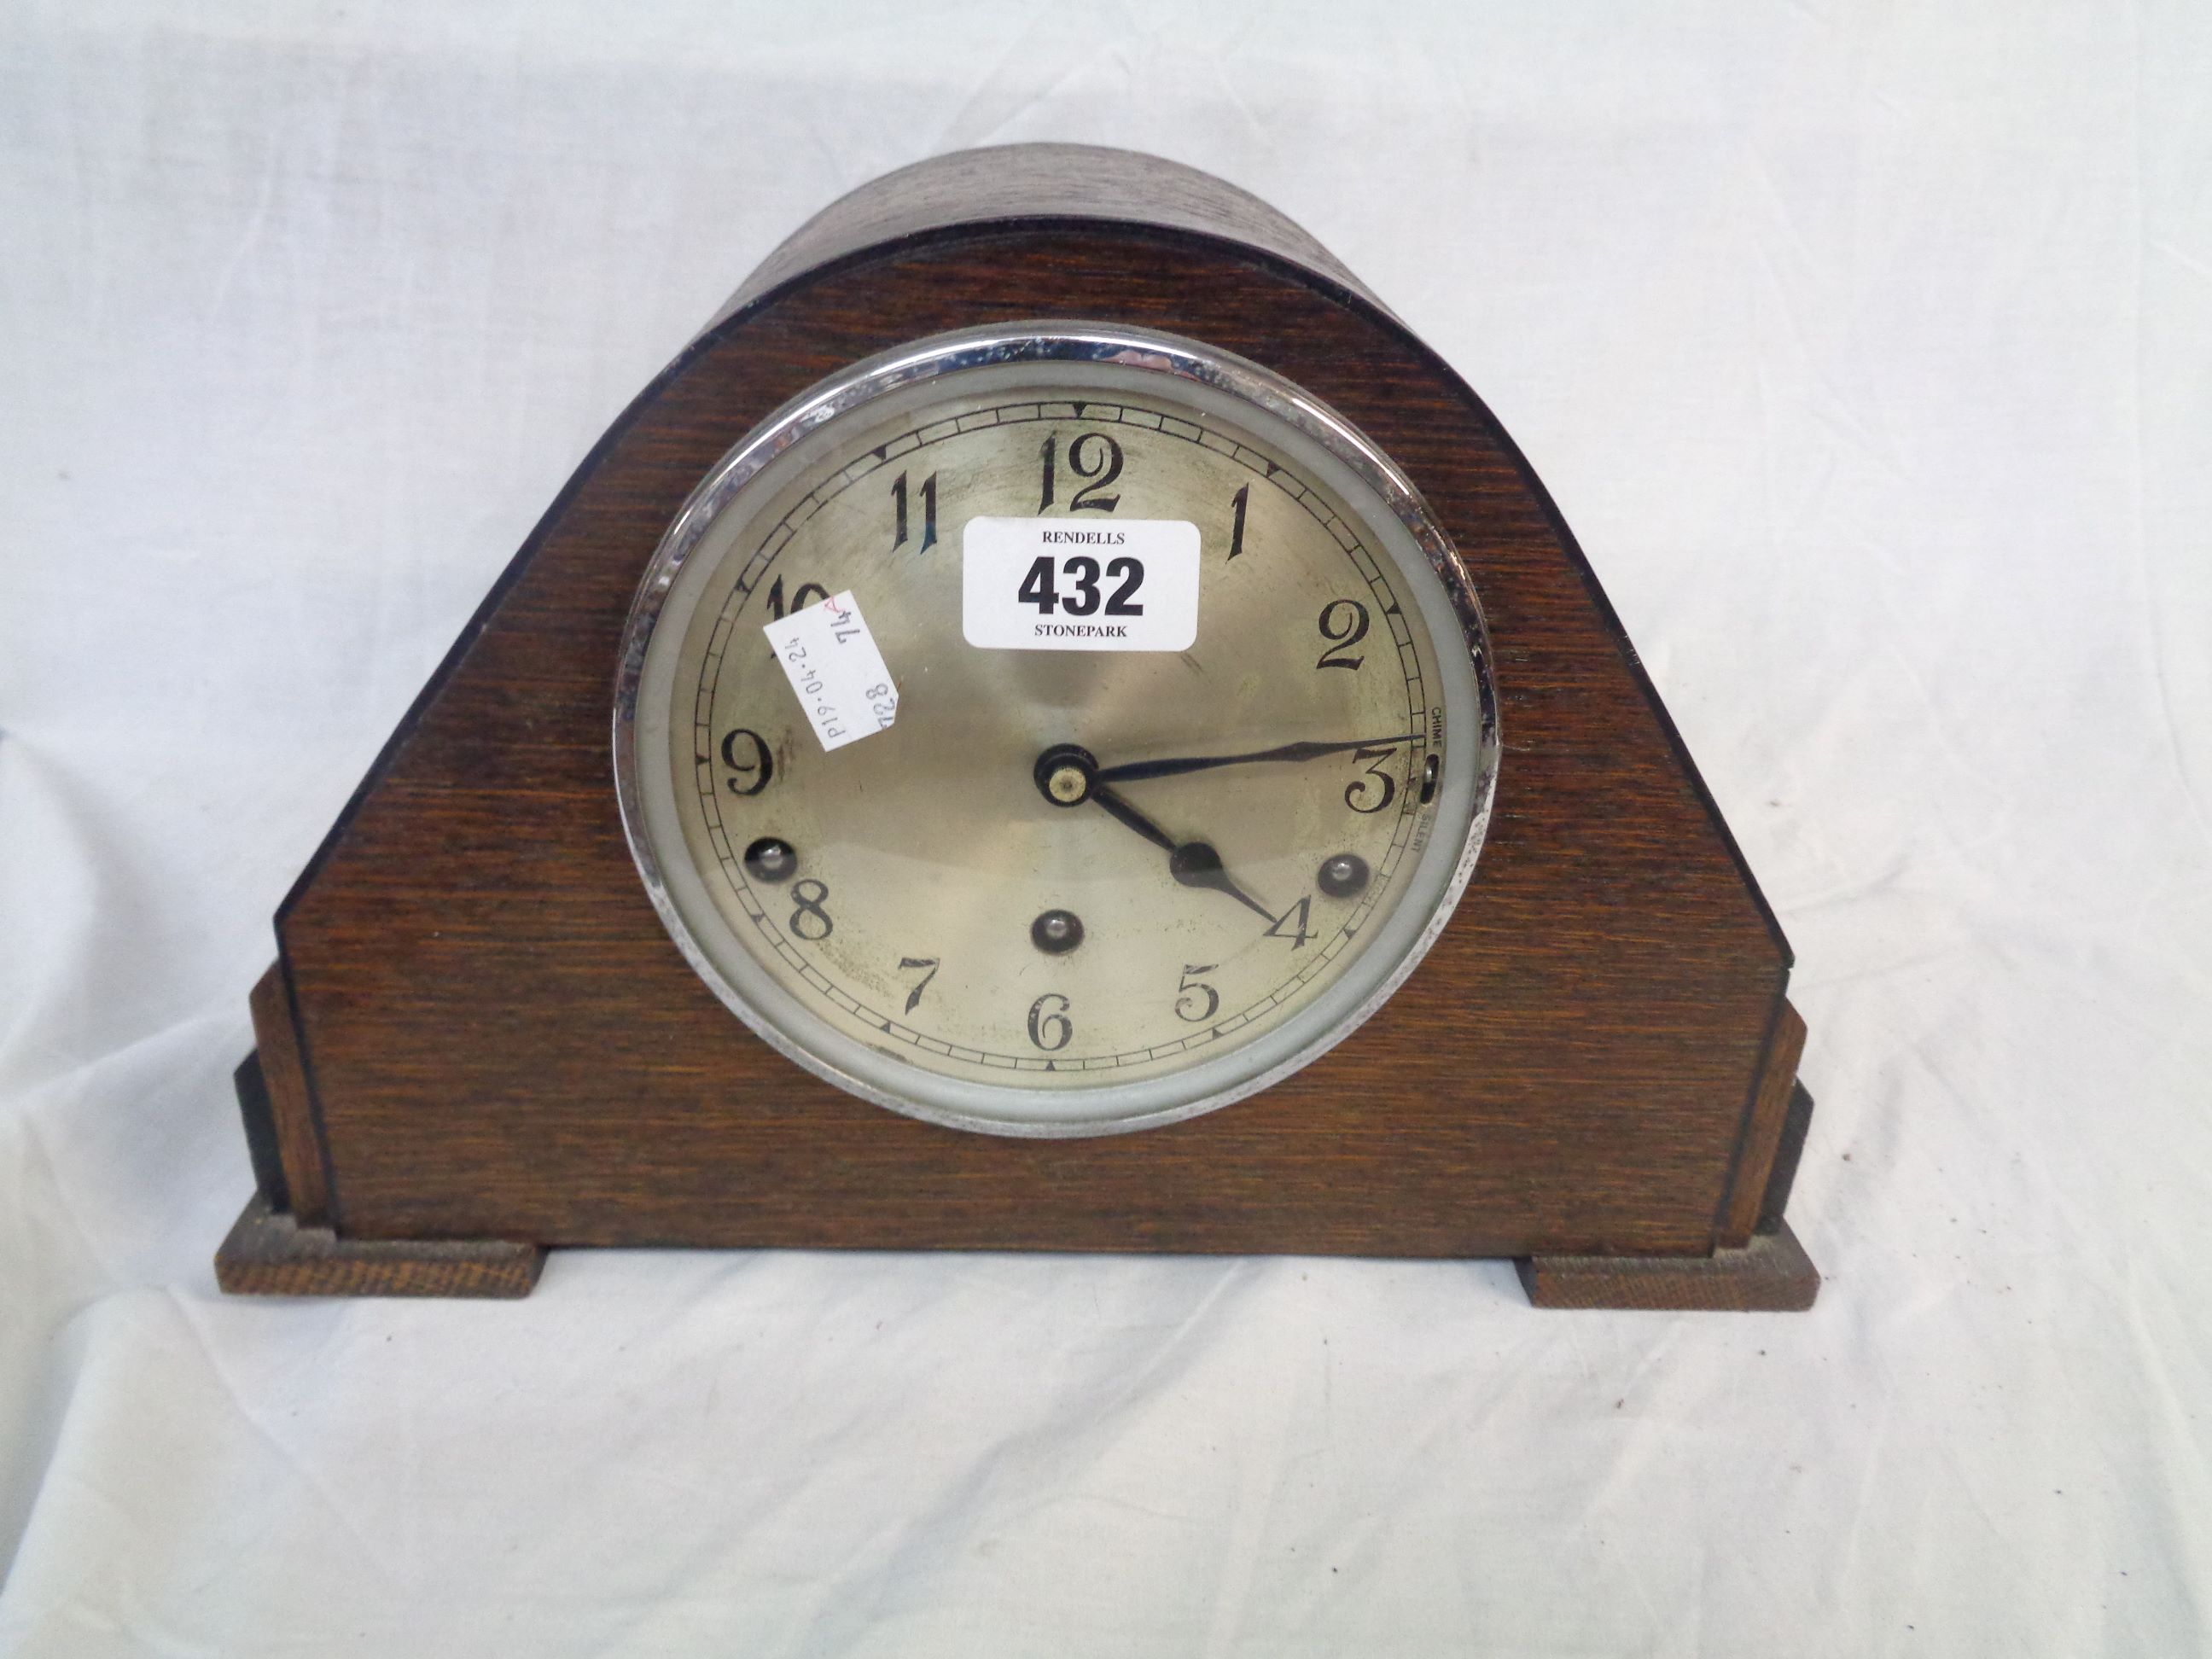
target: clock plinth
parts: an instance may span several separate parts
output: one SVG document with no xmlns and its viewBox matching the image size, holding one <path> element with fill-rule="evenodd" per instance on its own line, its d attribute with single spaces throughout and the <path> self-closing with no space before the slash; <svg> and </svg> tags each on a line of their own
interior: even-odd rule
<svg viewBox="0 0 2212 1659">
<path fill-rule="evenodd" d="M 855 191 L 782 247 L 593 449 L 437 671 L 278 914 L 279 963 L 253 998 L 258 1050 L 240 1089 L 263 1200 L 224 1250 L 226 1289 L 520 1294 L 544 1246 L 645 1245 L 1513 1256 L 1545 1305 L 1799 1306 L 1817 1282 L 1778 1218 L 1810 1101 L 1794 1087 L 1803 1028 L 1786 1003 L 1790 949 L 1580 553 L 1527 465 L 1471 391 L 1301 231 L 1241 192 L 1184 168 L 1117 153 L 1044 145 L 940 159 Z M 1413 481 L 1462 556 L 1488 615 L 1505 750 L 1488 841 L 1472 884 L 1416 971 L 1340 1044 L 1259 1093 L 1205 1115 L 1135 1133 L 1045 1141 L 966 1133 L 882 1109 L 799 1067 L 735 1019 L 669 939 L 630 860 L 612 785 L 609 696 L 638 578 L 694 489 L 738 440 L 801 392 L 883 352 L 955 331 L 1042 318 L 1159 331 L 1259 363 L 1344 415 Z"/>
<path fill-rule="evenodd" d="M 304 1297 L 341 1296 L 510 1299 L 528 1296 L 542 1271 L 545 1251 L 537 1245 L 501 1241 L 342 1239 L 329 1227 L 301 1224 L 291 1212 L 274 1209 L 266 1197 L 258 1193 L 248 1203 L 215 1256 L 217 1285 L 228 1293 Z"/>
<path fill-rule="evenodd" d="M 1516 1272 L 1532 1304 L 1539 1308 L 1629 1310 L 1790 1312 L 1808 1310 L 1816 1298 L 1820 1278 L 1786 1222 L 1778 1222 L 1774 1232 L 1756 1234 L 1744 1247 L 1719 1249 L 1705 1256 L 1545 1255 L 1516 1258 Z"/>
</svg>

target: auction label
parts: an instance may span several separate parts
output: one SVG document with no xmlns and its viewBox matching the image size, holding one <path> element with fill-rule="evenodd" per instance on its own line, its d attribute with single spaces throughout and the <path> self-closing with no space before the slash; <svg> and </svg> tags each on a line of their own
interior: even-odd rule
<svg viewBox="0 0 2212 1659">
<path fill-rule="evenodd" d="M 764 631 L 823 748 L 829 751 L 890 726 L 896 719 L 898 694 L 882 656 L 849 589 L 764 626 Z"/>
<path fill-rule="evenodd" d="M 1199 530 L 1189 521 L 977 517 L 968 520 L 963 533 L 963 635 L 970 646 L 999 649 L 1178 652 L 1188 649 L 1196 640 L 1200 561 Z"/>
</svg>

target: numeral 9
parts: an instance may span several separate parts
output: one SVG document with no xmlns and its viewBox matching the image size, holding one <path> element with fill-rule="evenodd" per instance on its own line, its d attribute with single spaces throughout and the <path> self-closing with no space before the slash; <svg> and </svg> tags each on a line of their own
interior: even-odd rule
<svg viewBox="0 0 2212 1659">
<path fill-rule="evenodd" d="M 726 733 L 720 750 L 724 764 L 735 775 L 725 781 L 729 793 L 743 797 L 757 796 L 767 787 L 774 775 L 773 754 L 762 735 L 750 729 L 739 728 Z M 753 758 L 748 761 L 738 758 L 741 740 L 750 746 Z M 748 784 L 740 781 L 749 775 L 753 780 Z"/>
</svg>

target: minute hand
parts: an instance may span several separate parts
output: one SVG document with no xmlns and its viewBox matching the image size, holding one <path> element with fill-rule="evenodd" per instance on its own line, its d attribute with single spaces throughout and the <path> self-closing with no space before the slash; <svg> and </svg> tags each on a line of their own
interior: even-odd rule
<svg viewBox="0 0 2212 1659">
<path fill-rule="evenodd" d="M 1132 763 L 1100 769 L 1096 775 L 1098 781 L 1109 784 L 1170 776 L 1246 763 L 1297 763 L 1359 749 L 1391 747 L 1419 740 L 1419 734 L 1398 734 L 1338 742 L 1297 742 L 1264 750 L 1224 756 L 1190 757 Z"/>
</svg>

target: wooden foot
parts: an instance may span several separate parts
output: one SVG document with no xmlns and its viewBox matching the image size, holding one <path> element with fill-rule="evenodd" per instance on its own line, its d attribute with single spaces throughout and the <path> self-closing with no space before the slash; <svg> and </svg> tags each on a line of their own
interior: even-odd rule
<svg viewBox="0 0 2212 1659">
<path fill-rule="evenodd" d="M 1532 1304 L 1539 1308 L 1669 1310 L 1802 1311 L 1814 1305 L 1820 1278 L 1787 1223 L 1777 1217 L 1773 1231 L 1757 1232 L 1745 1248 L 1721 1249 L 1708 1256 L 1551 1255 L 1518 1258 L 1516 1268 Z"/>
<path fill-rule="evenodd" d="M 538 1245 L 501 1241 L 387 1240 L 339 1239 L 329 1227 L 300 1224 L 289 1212 L 272 1209 L 266 1197 L 258 1193 L 246 1206 L 214 1258 L 218 1286 L 228 1293 L 295 1296 L 428 1297 L 518 1298 L 530 1294 L 542 1270 L 545 1251 Z"/>
</svg>

